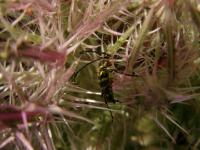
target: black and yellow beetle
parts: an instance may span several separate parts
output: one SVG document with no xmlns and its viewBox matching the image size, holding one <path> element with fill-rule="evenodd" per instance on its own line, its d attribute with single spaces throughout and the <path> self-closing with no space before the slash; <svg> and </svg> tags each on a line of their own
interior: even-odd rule
<svg viewBox="0 0 200 150">
<path fill-rule="evenodd" d="M 74 74 L 72 78 L 73 78 L 74 81 L 79 72 L 89 65 L 95 62 L 100 61 L 97 73 L 97 76 L 99 81 L 99 85 L 101 89 L 101 94 L 106 104 L 111 103 L 116 103 L 117 101 L 114 97 L 112 87 L 113 80 L 112 76 L 114 71 L 117 72 L 115 71 L 117 70 L 113 69 L 112 64 L 110 60 L 111 59 L 111 55 L 107 53 L 103 52 L 102 52 L 98 59 L 96 59 L 88 63 L 83 66 L 76 72 Z M 85 51 L 80 53 L 81 55 L 88 52 L 96 52 L 94 51 Z"/>
<path fill-rule="evenodd" d="M 115 67 L 117 66 L 119 68 L 120 66 L 120 71 L 115 69 L 113 69 L 113 64 L 112 66 L 111 60 L 112 58 L 110 54 L 103 52 L 99 58 L 92 61 L 88 63 L 83 66 L 76 72 L 75 72 L 73 76 L 72 77 L 74 81 L 79 72 L 89 65 L 95 62 L 100 61 L 97 74 L 99 82 L 99 85 L 101 89 L 101 95 L 105 102 L 108 108 L 109 108 L 108 103 L 113 103 L 120 102 L 114 98 L 114 95 L 112 87 L 113 79 L 113 72 L 122 73 L 123 75 L 124 73 L 120 72 L 124 69 L 125 69 L 125 66 L 117 64 L 114 63 Z M 113 59 L 121 59 L 120 56 L 114 55 Z M 80 53 L 81 55 L 87 52 L 96 52 L 94 51 L 85 51 Z M 130 75 L 128 74 L 124 74 L 126 75 L 131 76 L 139 76 L 135 74 Z M 111 110 L 110 113 L 113 121 L 113 116 Z"/>
<path fill-rule="evenodd" d="M 99 66 L 98 73 L 99 85 L 100 85 L 102 97 L 104 98 L 106 105 L 108 102 L 115 103 L 117 102 L 114 98 L 112 87 L 113 80 L 111 72 L 112 72 L 112 68 L 111 67 L 112 65 L 110 61 L 108 60 L 104 60 L 102 64 Z"/>
</svg>

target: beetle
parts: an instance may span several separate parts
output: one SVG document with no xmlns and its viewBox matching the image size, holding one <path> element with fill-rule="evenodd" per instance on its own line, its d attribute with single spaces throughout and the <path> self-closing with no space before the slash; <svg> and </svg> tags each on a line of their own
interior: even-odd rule
<svg viewBox="0 0 200 150">
<path fill-rule="evenodd" d="M 113 72 L 120 73 L 121 73 L 128 76 L 139 76 L 134 73 L 135 74 L 126 74 L 121 72 L 125 69 L 125 66 L 121 65 L 118 63 L 114 63 L 114 65 L 116 68 L 114 69 L 111 61 L 112 57 L 111 55 L 105 52 L 101 52 L 101 55 L 96 59 L 86 64 L 79 69 L 73 74 L 72 79 L 74 81 L 75 81 L 78 74 L 80 72 L 89 65 L 98 61 L 100 61 L 98 68 L 97 75 L 99 81 L 99 85 L 101 89 L 101 95 L 105 102 L 105 103 L 109 109 L 108 103 L 114 103 L 121 102 L 116 99 L 115 100 L 114 93 L 112 87 L 113 79 L 112 74 L 113 76 Z M 84 51 L 80 52 L 81 56 L 86 53 L 91 52 L 93 52 L 98 53 L 95 51 Z M 121 58 L 120 56 L 116 55 L 114 55 L 113 59 L 116 60 L 120 60 Z M 113 116 L 111 110 L 110 113 L 113 121 Z M 117 67 L 121 67 L 119 69 L 120 71 L 116 70 L 119 68 Z"/>
</svg>

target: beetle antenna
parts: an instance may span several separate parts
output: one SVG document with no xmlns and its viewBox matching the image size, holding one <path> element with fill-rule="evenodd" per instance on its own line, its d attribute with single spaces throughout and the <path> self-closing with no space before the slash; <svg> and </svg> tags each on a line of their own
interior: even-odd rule
<svg viewBox="0 0 200 150">
<path fill-rule="evenodd" d="M 79 72 L 81 71 L 89 65 L 100 60 L 102 60 L 102 58 L 98 58 L 98 59 L 92 61 L 88 63 L 83 66 L 77 71 L 73 74 L 71 78 L 72 78 L 72 81 L 76 81 L 75 80 Z"/>
</svg>

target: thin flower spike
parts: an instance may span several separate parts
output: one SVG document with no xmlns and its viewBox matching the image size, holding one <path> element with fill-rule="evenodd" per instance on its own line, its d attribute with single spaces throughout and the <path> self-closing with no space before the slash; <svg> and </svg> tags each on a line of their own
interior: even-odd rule
<svg viewBox="0 0 200 150">
<path fill-rule="evenodd" d="M 14 136 L 11 136 L 9 137 L 2 142 L 0 144 L 0 149 L 2 149 L 7 145 L 15 140 Z"/>
<path fill-rule="evenodd" d="M 29 100 L 28 95 L 24 92 L 22 88 L 16 84 L 14 79 L 13 78 L 12 74 L 10 72 L 6 71 L 4 67 L 0 64 L 0 71 L 5 79 L 10 85 L 10 89 L 12 90 L 13 89 L 14 91 L 19 97 L 21 101 L 25 102 Z"/>
<path fill-rule="evenodd" d="M 95 19 L 91 17 L 84 21 L 84 24 L 81 24 L 77 29 L 73 35 L 64 43 L 60 46 L 59 50 L 64 51 L 64 50 L 67 51 L 67 49 L 66 49 L 73 41 L 76 42 L 81 40 L 91 35 L 95 31 L 100 28 L 105 21 L 110 17 L 114 15 L 116 13 L 122 9 L 122 7 L 123 7 L 127 6 L 130 1 L 130 0 L 119 0 L 112 5 L 108 7 L 103 10 L 102 10 L 96 15 Z"/>
<path fill-rule="evenodd" d="M 152 116 L 153 119 L 156 123 L 168 136 L 172 141 L 174 143 L 176 143 L 175 139 L 173 137 L 169 132 L 164 126 L 161 122 L 160 124 L 160 122 L 157 118 L 153 117 Z"/>
<path fill-rule="evenodd" d="M 174 120 L 173 119 L 173 118 L 164 112 L 161 113 L 170 121 L 184 132 L 187 134 L 189 133 L 182 127 Z"/>
<path fill-rule="evenodd" d="M 59 107 L 55 105 L 50 105 L 48 108 L 49 111 L 53 114 L 58 114 L 65 115 L 65 116 L 74 118 L 82 120 L 92 124 L 94 124 L 92 121 L 86 118 L 76 114 L 77 113 L 73 113 L 72 111 L 65 110 L 60 107 Z"/>
<path fill-rule="evenodd" d="M 107 53 L 114 54 L 115 54 L 120 47 L 125 43 L 127 39 L 132 33 L 135 28 L 134 24 L 133 26 L 132 26 L 124 32 L 116 42 L 116 43 L 113 44 L 115 45 L 108 45 L 107 51 L 109 52 Z"/>
<path fill-rule="evenodd" d="M 154 8 L 152 8 L 149 12 L 149 13 L 144 22 L 141 29 L 137 39 L 136 40 L 135 44 L 130 54 L 130 56 L 128 62 L 127 69 L 126 69 L 128 73 L 132 73 L 133 71 L 133 66 L 140 51 L 142 45 L 148 32 L 148 31 L 153 23 L 155 19 L 153 19 L 154 12 Z"/>
<path fill-rule="evenodd" d="M 26 148 L 28 150 L 34 150 L 34 149 L 30 143 L 26 138 L 23 133 L 19 132 L 16 132 L 16 136 L 18 140 L 19 139 Z"/>
</svg>

